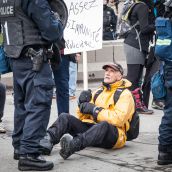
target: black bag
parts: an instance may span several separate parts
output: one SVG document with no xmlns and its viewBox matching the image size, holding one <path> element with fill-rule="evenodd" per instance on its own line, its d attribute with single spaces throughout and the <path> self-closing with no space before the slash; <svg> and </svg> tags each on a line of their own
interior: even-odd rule
<svg viewBox="0 0 172 172">
<path fill-rule="evenodd" d="M 127 140 L 128 141 L 130 141 L 137 138 L 139 134 L 140 119 L 138 113 L 135 111 L 132 117 L 131 121 L 129 121 L 130 125 L 130 127 L 128 131 L 126 132 Z M 121 94 L 124 90 L 126 88 L 118 88 L 114 94 L 114 102 L 116 103 L 118 100 Z M 103 90 L 104 89 L 102 89 L 98 90 L 95 94 L 95 95 L 93 99 L 94 102 L 94 104 L 98 96 Z M 134 99 L 134 96 L 133 97 Z"/>
</svg>

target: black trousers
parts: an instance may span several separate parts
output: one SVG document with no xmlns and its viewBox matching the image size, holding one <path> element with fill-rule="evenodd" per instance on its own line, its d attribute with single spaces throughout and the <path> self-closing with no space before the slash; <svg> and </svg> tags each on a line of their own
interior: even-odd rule
<svg viewBox="0 0 172 172">
<path fill-rule="evenodd" d="M 131 83 L 132 81 L 132 86 L 130 87 L 131 91 L 135 90 L 136 88 L 140 87 L 140 82 L 142 77 L 143 69 L 144 66 L 140 64 L 127 64 L 127 71 L 128 71 L 126 79 L 127 78 Z"/>
<path fill-rule="evenodd" d="M 146 71 L 143 84 L 142 86 L 143 96 L 143 101 L 146 106 L 147 108 L 149 104 L 149 100 L 151 88 L 151 79 L 154 74 L 159 70 L 160 66 L 160 62 L 156 60 L 152 63 L 152 65 L 146 68 Z"/>
<path fill-rule="evenodd" d="M 45 136 L 50 114 L 54 82 L 52 78 L 52 72 L 50 66 L 47 62 L 43 63 L 41 70 L 38 72 L 32 71 L 33 64 L 32 60 L 27 57 L 21 57 L 16 59 L 10 58 L 12 70 L 13 70 L 13 74 L 14 96 L 14 104 L 15 108 L 14 113 L 14 128 L 12 137 L 13 141 L 13 145 L 14 149 L 18 149 L 20 152 L 20 154 L 40 154 L 39 145 L 40 140 Z"/>
<path fill-rule="evenodd" d="M 74 137 L 78 136 L 81 138 L 82 142 L 82 147 L 84 148 L 90 146 L 94 146 L 104 148 L 108 148 L 106 149 L 112 148 L 115 144 L 118 138 L 118 132 L 117 128 L 106 122 L 101 122 L 96 124 L 86 123 L 81 121 L 75 117 L 71 115 L 66 113 L 62 113 L 58 118 L 48 130 L 48 132 L 51 136 L 53 143 L 55 144 L 59 143 L 60 139 L 64 134 L 68 133 Z"/>
</svg>

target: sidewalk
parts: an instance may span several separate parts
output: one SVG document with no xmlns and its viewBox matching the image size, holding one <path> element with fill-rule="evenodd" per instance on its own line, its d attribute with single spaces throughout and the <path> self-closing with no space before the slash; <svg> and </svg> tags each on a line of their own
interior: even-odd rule
<svg viewBox="0 0 172 172">
<path fill-rule="evenodd" d="M 138 171 L 141 172 L 172 172 L 172 166 L 158 166 L 156 163 L 157 157 L 158 131 L 158 127 L 160 123 L 163 112 L 161 111 L 155 110 L 153 115 L 140 115 L 141 120 L 140 133 L 139 137 L 135 140 L 127 143 L 123 149 L 115 150 L 108 150 L 96 148 L 87 148 L 84 150 L 76 153 L 66 160 L 63 160 L 59 155 L 60 146 L 56 145 L 53 150 L 51 156 L 47 156 L 46 158 L 53 161 L 55 165 L 52 172 L 79 172 L 83 171 L 88 172 L 134 172 Z M 13 160 L 13 150 L 11 136 L 13 128 L 13 99 L 10 93 L 7 97 L 5 111 L 4 122 L 7 129 L 7 134 L 0 134 L 0 172 L 17 172 L 17 161 Z M 55 120 L 57 116 L 56 109 L 56 103 L 54 99 L 53 100 L 52 111 L 49 126 Z M 75 99 L 70 101 L 70 108 L 71 114 L 75 114 L 75 108 L 77 105 L 77 99 Z M 100 83 L 96 82 L 95 83 L 89 84 L 89 88 L 95 89 Z M 77 98 L 80 93 L 82 89 L 82 84 L 79 85 L 77 92 Z"/>
</svg>

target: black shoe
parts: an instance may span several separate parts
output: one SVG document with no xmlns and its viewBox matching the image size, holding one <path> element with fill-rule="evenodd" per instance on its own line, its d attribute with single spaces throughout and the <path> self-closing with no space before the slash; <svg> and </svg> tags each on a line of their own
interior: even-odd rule
<svg viewBox="0 0 172 172">
<path fill-rule="evenodd" d="M 48 161 L 44 160 L 41 156 L 25 155 L 27 156 L 20 156 L 18 164 L 18 169 L 22 171 L 33 171 L 31 170 L 40 171 L 44 171 L 51 170 L 54 166 L 53 162 Z"/>
<path fill-rule="evenodd" d="M 15 160 L 19 160 L 20 154 L 19 155 L 19 150 L 18 149 L 14 149 L 14 153 L 13 158 Z"/>
<path fill-rule="evenodd" d="M 159 152 L 157 164 L 160 165 L 165 165 L 172 164 L 172 153 L 169 153 Z"/>
<path fill-rule="evenodd" d="M 152 108 L 160 110 L 163 110 L 165 105 L 164 106 L 164 102 L 162 101 L 152 101 Z"/>
<path fill-rule="evenodd" d="M 41 154 L 46 155 L 50 155 L 53 148 L 53 145 L 51 137 L 49 134 L 48 132 L 44 138 L 40 140 L 40 148 Z"/>
<path fill-rule="evenodd" d="M 65 137 L 64 135 L 60 141 L 60 143 L 61 149 L 59 153 L 60 155 L 63 159 L 67 159 L 70 156 L 77 151 L 81 150 L 81 141 L 79 137 L 77 137 L 73 138 L 73 137 L 69 135 L 65 135 Z"/>
<path fill-rule="evenodd" d="M 153 114 L 153 110 L 150 110 L 146 108 L 141 108 L 143 107 L 139 108 L 136 108 L 137 113 L 150 115 Z"/>
<path fill-rule="evenodd" d="M 153 110 L 149 110 L 144 104 L 143 102 L 138 106 L 136 107 L 136 111 L 141 114 L 146 114 L 150 115 L 153 114 L 154 111 Z"/>
</svg>

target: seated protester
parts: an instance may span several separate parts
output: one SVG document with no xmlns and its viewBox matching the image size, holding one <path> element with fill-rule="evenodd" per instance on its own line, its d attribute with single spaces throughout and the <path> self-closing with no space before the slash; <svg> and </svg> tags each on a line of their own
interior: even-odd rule
<svg viewBox="0 0 172 172">
<path fill-rule="evenodd" d="M 60 143 L 61 147 L 60 154 L 65 160 L 71 155 L 77 151 L 79 151 L 89 146 L 94 146 L 109 149 L 121 148 L 125 145 L 127 138 L 126 133 L 129 129 L 129 123 L 135 110 L 135 105 L 132 94 L 128 89 L 131 85 L 129 81 L 123 78 L 123 70 L 121 65 L 112 63 L 104 65 L 103 68 L 105 70 L 104 79 L 102 86 L 96 90 L 92 95 L 91 90 L 82 91 L 79 97 L 78 104 L 78 108 L 77 112 L 78 118 L 66 113 L 62 113 L 59 117 L 48 130 L 46 136 L 40 141 L 40 145 L 42 149 L 43 154 L 50 154 L 51 151 L 54 145 Z M 124 89 L 115 105 L 114 103 L 114 92 L 119 88 L 124 88 Z M 101 90 L 100 94 L 96 96 L 98 94 L 97 90 Z M 67 133 L 71 134 L 69 135 L 62 136 Z"/>
</svg>

